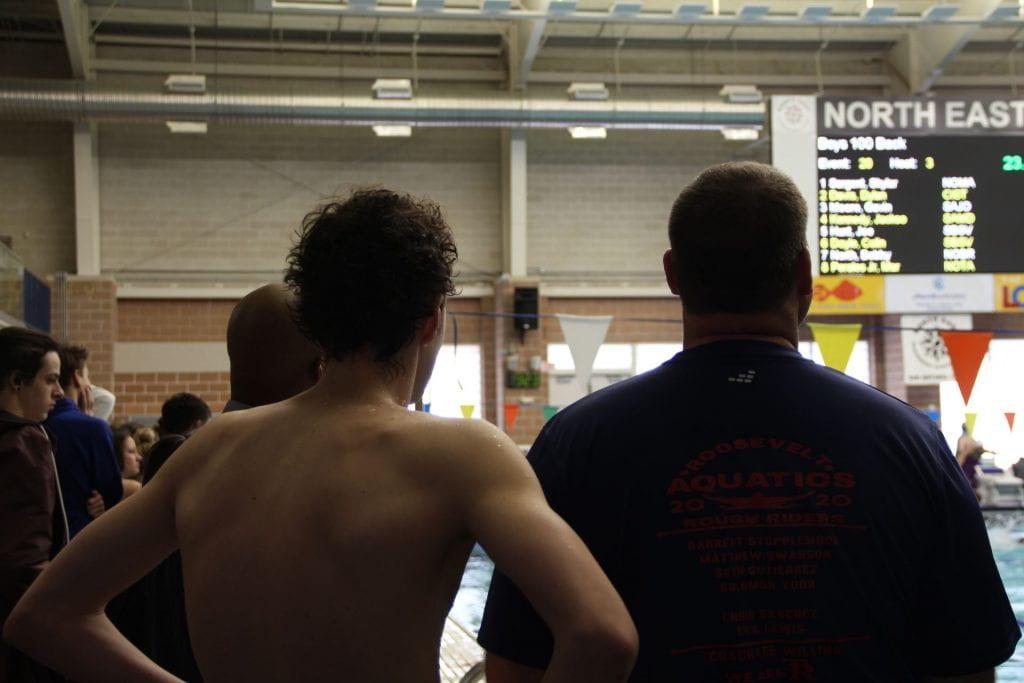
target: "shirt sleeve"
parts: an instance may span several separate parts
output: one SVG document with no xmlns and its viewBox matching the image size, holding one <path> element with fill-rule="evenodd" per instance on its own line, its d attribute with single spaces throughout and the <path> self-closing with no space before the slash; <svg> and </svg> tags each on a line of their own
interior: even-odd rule
<svg viewBox="0 0 1024 683">
<path fill-rule="evenodd" d="M 926 572 L 919 587 L 918 609 L 911 627 L 911 658 L 920 673 L 938 677 L 964 675 L 990 669 L 1008 659 L 1013 652 L 1021 633 L 996 567 L 984 521 L 974 494 L 941 435 L 936 431 L 934 437 L 938 470 L 938 507 L 934 529 L 933 550 L 926 563 Z"/>
<path fill-rule="evenodd" d="M 478 637 L 479 644 L 489 652 L 520 664 L 541 669 L 547 668 L 552 655 L 554 642 L 550 629 L 514 583 L 506 576 L 496 569 L 493 575 Z M 528 459 L 540 481 L 549 505 L 557 512 L 565 516 L 560 509 L 565 499 L 565 487 L 555 459 L 557 438 L 554 434 L 558 423 L 557 417 L 546 425 L 529 451 Z"/>
</svg>

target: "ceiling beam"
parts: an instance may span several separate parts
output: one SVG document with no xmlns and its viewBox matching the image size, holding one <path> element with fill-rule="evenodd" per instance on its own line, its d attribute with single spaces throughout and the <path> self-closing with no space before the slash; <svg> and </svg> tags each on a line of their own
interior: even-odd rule
<svg viewBox="0 0 1024 683">
<path fill-rule="evenodd" d="M 909 30 L 906 34 L 892 49 L 887 57 L 887 61 L 896 71 L 902 80 L 908 95 L 923 95 L 931 89 L 979 28 L 979 24 L 923 24 Z M 1001 4 L 1001 0 L 964 0 L 958 4 L 961 12 L 985 17 Z"/>
<path fill-rule="evenodd" d="M 72 75 L 77 78 L 90 79 L 93 74 L 91 66 L 89 21 L 87 8 L 82 5 L 81 0 L 56 0 L 61 18 L 65 44 L 67 48 Z"/>
<path fill-rule="evenodd" d="M 226 63 L 199 62 L 194 65 L 186 62 L 137 60 L 98 58 L 92 62 L 96 71 L 114 73 L 147 73 L 166 74 L 193 71 L 200 74 L 239 77 L 259 77 L 286 78 L 374 80 L 380 78 L 412 78 L 412 68 L 362 67 L 334 65 L 321 66 L 299 65 Z M 419 80 L 458 82 L 501 82 L 505 80 L 505 71 L 498 69 L 421 69 L 416 72 Z"/>
<path fill-rule="evenodd" d="M 617 75 L 601 71 L 531 71 L 524 83 L 532 84 L 565 85 L 574 81 L 595 81 L 614 82 L 616 78 L 625 86 L 686 86 L 718 88 L 726 84 L 750 84 L 766 87 L 818 87 L 818 77 L 814 74 L 747 73 L 621 73 Z M 195 73 L 237 77 L 249 77 L 371 80 L 378 78 L 405 78 L 411 76 L 411 68 L 360 67 L 332 65 L 326 66 L 219 63 L 200 62 L 195 64 Z M 170 74 L 194 68 L 185 62 L 96 58 L 93 63 L 97 72 L 116 73 Z M 420 69 L 417 76 L 421 81 L 499 83 L 506 81 L 506 73 L 500 69 L 449 69 Z M 832 87 L 886 88 L 893 85 L 893 79 L 885 74 L 826 74 L 822 77 L 825 84 Z"/>
</svg>

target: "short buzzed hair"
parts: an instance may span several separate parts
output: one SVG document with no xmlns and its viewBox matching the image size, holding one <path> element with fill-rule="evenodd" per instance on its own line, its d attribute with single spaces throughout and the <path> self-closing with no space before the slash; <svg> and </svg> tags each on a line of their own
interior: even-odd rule
<svg viewBox="0 0 1024 683">
<path fill-rule="evenodd" d="M 669 237 L 672 248 L 676 280 L 685 310 L 696 314 L 765 312 L 778 306 L 785 300 L 794 284 L 793 274 L 806 243 L 807 207 L 796 185 L 787 175 L 768 165 L 751 162 L 735 162 L 709 167 L 681 192 L 673 206 L 669 223 Z"/>
</svg>

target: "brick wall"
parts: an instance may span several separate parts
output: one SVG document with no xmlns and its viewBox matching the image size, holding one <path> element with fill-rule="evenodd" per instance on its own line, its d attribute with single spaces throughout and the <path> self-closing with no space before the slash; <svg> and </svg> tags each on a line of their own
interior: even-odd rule
<svg viewBox="0 0 1024 683">
<path fill-rule="evenodd" d="M 197 395 L 209 404 L 213 413 L 220 412 L 230 396 L 230 375 L 225 372 L 213 372 L 191 373 L 187 372 L 173 373 L 116 373 L 113 390 L 118 399 L 115 409 L 115 415 L 119 417 L 158 416 L 164 401 L 173 394 L 181 392 L 189 392 Z"/>
<path fill-rule="evenodd" d="M 118 302 L 119 320 L 119 332 L 118 341 L 225 341 L 228 318 L 237 301 L 233 300 L 139 300 L 123 299 Z"/>
<path fill-rule="evenodd" d="M 237 300 L 121 300 L 118 304 L 120 334 L 117 340 L 123 342 L 183 342 L 224 341 L 229 316 Z M 114 391 L 119 400 L 114 413 L 118 416 L 158 416 L 163 401 L 173 393 L 184 391 L 196 394 L 206 401 L 214 412 L 220 411 L 230 396 L 230 376 L 228 372 L 189 372 L 184 370 L 180 372 L 117 372 L 114 378 Z M 445 343 L 454 343 L 457 317 L 459 343 L 479 344 L 483 338 L 482 331 L 485 321 L 477 316 L 458 316 L 459 313 L 479 313 L 481 302 L 477 299 L 451 299 L 448 305 L 450 317 L 446 332 Z M 483 387 L 491 384 L 485 375 Z"/>
<path fill-rule="evenodd" d="M 60 123 L 37 123 L 0 120 L 0 233 L 13 237 L 13 248 L 29 269 L 41 277 L 60 271 L 75 272 L 75 255 L 74 180 L 71 125 Z"/>
<path fill-rule="evenodd" d="M 498 132 L 489 130 L 418 129 L 409 139 L 378 139 L 368 127 L 211 126 L 208 136 L 171 135 L 162 125 L 101 125 L 99 139 L 101 189 L 102 263 L 104 271 L 281 272 L 286 254 L 303 216 L 327 197 L 364 185 L 378 184 L 434 199 L 444 207 L 460 248 L 462 273 L 497 271 L 500 266 L 501 218 Z"/>
<path fill-rule="evenodd" d="M 116 283 L 110 277 L 90 277 L 68 276 L 66 294 L 67 326 L 63 326 L 62 315 L 61 290 L 52 278 L 48 283 L 51 288 L 51 326 L 52 334 L 56 340 L 86 347 L 90 353 L 88 366 L 92 382 L 108 389 L 114 385 L 113 346 L 118 336 L 118 311 L 116 295 Z"/>
</svg>

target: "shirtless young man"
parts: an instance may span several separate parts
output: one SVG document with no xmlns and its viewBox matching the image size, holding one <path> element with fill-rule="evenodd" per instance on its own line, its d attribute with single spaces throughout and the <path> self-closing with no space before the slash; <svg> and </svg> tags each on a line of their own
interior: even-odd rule
<svg viewBox="0 0 1024 683">
<path fill-rule="evenodd" d="M 445 419 L 405 409 L 424 389 L 443 337 L 445 296 L 452 293 L 451 268 L 457 252 L 438 206 L 382 190 L 365 190 L 309 215 L 289 260 L 288 283 L 297 291 L 296 319 L 327 357 L 324 377 L 314 388 L 288 401 L 220 416 L 189 439 L 148 486 L 89 526 L 30 589 L 5 627 L 5 636 L 28 653 L 82 683 L 111 680 L 177 681 L 144 657 L 117 632 L 103 614 L 105 603 L 178 547 L 182 552 L 191 640 L 205 681 L 438 681 L 437 656 L 443 625 L 473 541 L 478 540 L 532 601 L 555 635 L 555 651 L 546 681 L 624 681 L 629 674 L 637 648 L 636 631 L 620 599 L 581 541 L 548 506 L 528 463 L 505 435 L 485 422 Z"/>
</svg>

